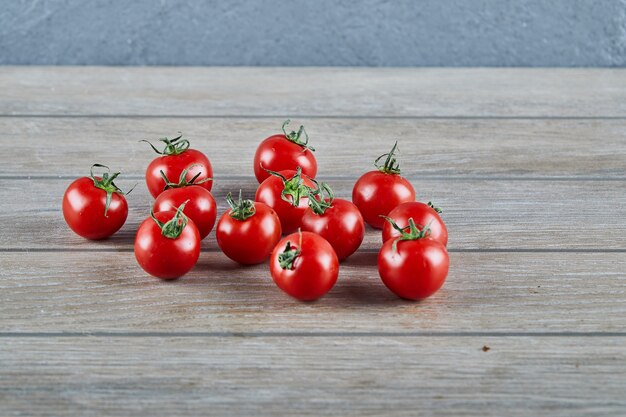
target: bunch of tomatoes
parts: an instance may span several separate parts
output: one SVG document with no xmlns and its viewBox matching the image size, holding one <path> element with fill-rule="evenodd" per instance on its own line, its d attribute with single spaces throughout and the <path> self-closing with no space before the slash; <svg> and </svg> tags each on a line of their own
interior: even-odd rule
<svg viewBox="0 0 626 417">
<path fill-rule="evenodd" d="M 414 187 L 402 176 L 396 156 L 397 145 L 374 161 L 376 169 L 362 175 L 353 187 L 352 201 L 336 198 L 328 183 L 316 181 L 317 163 L 304 126 L 288 133 L 286 120 L 282 127 L 283 133 L 268 137 L 259 144 L 254 159 L 254 173 L 259 183 L 254 200 L 244 199 L 240 189 L 237 200 L 229 193 L 226 198 L 229 208 L 216 223 L 216 242 L 227 257 L 242 265 L 260 264 L 268 259 L 271 276 L 279 289 L 300 300 L 316 300 L 330 291 L 337 281 L 340 262 L 354 253 L 364 240 L 365 223 L 382 231 L 383 244 L 378 255 L 378 270 L 383 283 L 399 297 L 412 300 L 422 299 L 434 294 L 443 284 L 448 274 L 447 229 L 440 216 L 441 210 L 430 203 L 416 202 Z M 214 228 L 217 217 L 217 206 L 211 191 L 214 182 L 211 163 L 205 154 L 190 147 L 190 141 L 180 136 L 171 139 L 163 137 L 161 149 L 148 142 L 158 155 L 147 167 L 145 177 L 148 190 L 155 199 L 148 217 L 138 227 L 133 249 L 138 263 L 149 274 L 166 280 L 179 278 L 191 270 L 199 259 L 201 242 Z M 90 176 L 77 179 L 66 189 L 62 205 L 64 217 L 70 228 L 80 236 L 96 240 L 109 237 L 121 228 L 129 213 L 124 192 L 114 184 L 119 172 L 111 173 L 107 166 L 94 164 Z"/>
</svg>

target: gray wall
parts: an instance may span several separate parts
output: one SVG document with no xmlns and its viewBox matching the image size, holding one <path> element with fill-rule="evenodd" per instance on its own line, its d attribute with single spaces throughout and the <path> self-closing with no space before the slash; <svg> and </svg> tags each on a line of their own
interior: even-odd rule
<svg viewBox="0 0 626 417">
<path fill-rule="evenodd" d="M 418 1 L 366 0 L 350 1 L 316 0 L 253 0 L 247 1 L 153 0 L 0 0 L 0 64 L 197 65 L 412 66 L 624 66 L 626 62 L 626 0 L 434 0 Z"/>
</svg>

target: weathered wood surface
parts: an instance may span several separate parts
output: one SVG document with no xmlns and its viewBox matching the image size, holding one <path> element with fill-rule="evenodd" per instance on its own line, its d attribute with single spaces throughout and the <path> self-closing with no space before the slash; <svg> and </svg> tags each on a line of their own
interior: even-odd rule
<svg viewBox="0 0 626 417">
<path fill-rule="evenodd" d="M 626 407 L 623 378 L 626 368 L 626 357 L 623 337 L 377 337 L 328 337 L 74 337 L 8 338 L 1 339 L 3 360 L 0 382 L 0 403 L 5 415 L 21 414 L 26 403 L 30 415 L 127 416 L 215 415 L 372 416 L 411 416 L 420 415 L 453 416 L 619 416 Z M 491 349 L 484 353 L 483 345 Z"/>
<path fill-rule="evenodd" d="M 428 116 L 451 117 L 626 117 L 626 73 L 618 69 L 517 69 L 367 68 L 136 68 L 1 67 L 0 72 L 0 114 L 85 115 L 181 115 L 250 116 L 265 115 L 281 117 L 290 116 L 314 116 L 421 117 Z"/>
<path fill-rule="evenodd" d="M 373 168 L 372 163 L 377 156 L 389 151 L 396 138 L 400 145 L 400 161 L 404 174 L 417 180 L 425 176 L 502 177 L 528 178 L 541 177 L 590 177 L 626 179 L 626 120 L 535 119 L 527 120 L 475 120 L 308 119 L 292 120 L 294 130 L 301 123 L 305 125 L 315 148 L 321 176 L 341 176 L 356 177 Z M 214 166 L 216 177 L 251 175 L 254 152 L 259 142 L 266 137 L 279 132 L 283 119 L 181 118 L 10 118 L 0 118 L 0 142 L 12 145 L 0 147 L 0 176 L 46 175 L 71 177 L 84 174 L 92 162 L 99 161 L 132 176 L 141 176 L 155 153 L 141 139 L 153 140 L 181 131 L 192 141 L 192 145 L 207 153 Z"/>
<path fill-rule="evenodd" d="M 519 332 L 626 332 L 626 256 L 622 253 L 451 253 L 451 272 L 445 285 L 436 295 L 420 303 L 403 302 L 387 290 L 378 277 L 375 253 L 359 253 L 342 264 L 337 285 L 326 297 L 314 303 L 297 302 L 276 289 L 270 277 L 268 265 L 240 268 L 221 253 L 202 253 L 197 268 L 177 282 L 164 283 L 147 276 L 137 267 L 133 252 L 45 252 L 41 253 L 0 253 L 0 314 L 3 331 L 26 332 L 157 331 L 284 332 L 296 335 L 303 332 L 370 332 L 372 337 L 384 332 Z"/>
</svg>

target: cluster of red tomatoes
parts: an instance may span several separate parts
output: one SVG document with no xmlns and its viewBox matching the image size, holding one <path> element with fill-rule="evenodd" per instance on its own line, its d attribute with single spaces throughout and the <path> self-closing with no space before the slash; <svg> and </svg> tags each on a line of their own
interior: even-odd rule
<svg viewBox="0 0 626 417">
<path fill-rule="evenodd" d="M 448 273 L 447 230 L 439 215 L 440 210 L 429 203 L 416 202 L 414 188 L 401 174 L 396 157 L 397 142 L 389 152 L 377 158 L 374 163 L 377 169 L 366 173 L 357 180 L 352 193 L 352 201 L 336 198 L 329 184 L 316 182 L 317 163 L 303 126 L 297 131 L 286 132 L 287 120 L 283 125 L 283 134 L 274 135 L 261 142 L 254 157 L 254 173 L 259 183 L 254 201 L 242 198 L 241 191 L 236 201 L 229 192 L 227 199 L 230 209 L 221 215 L 216 227 L 217 243 L 226 256 L 243 265 L 259 264 L 270 258 L 270 273 L 276 285 L 288 294 L 300 300 L 314 300 L 326 294 L 336 283 L 340 262 L 354 253 L 364 240 L 365 223 L 382 230 L 383 244 L 378 256 L 378 271 L 385 285 L 399 297 L 416 300 L 430 296 L 441 287 Z M 146 171 L 146 185 L 155 200 L 149 216 L 139 225 L 133 249 L 138 263 L 147 273 L 162 279 L 175 279 L 190 271 L 199 259 L 201 241 L 213 230 L 217 216 L 217 205 L 211 193 L 213 172 L 209 159 L 201 152 L 191 148 L 188 140 L 180 136 L 172 139 L 162 138 L 163 150 L 149 144 L 159 156 L 150 163 Z M 128 208 L 124 193 L 114 183 L 120 172 L 111 174 L 107 166 L 97 164 L 92 167 L 91 176 L 77 179 L 68 187 L 63 199 L 63 212 L 66 222 L 74 232 L 88 239 L 104 239 L 119 230 L 127 218 Z M 99 175 L 93 174 L 96 168 L 105 171 Z"/>
</svg>

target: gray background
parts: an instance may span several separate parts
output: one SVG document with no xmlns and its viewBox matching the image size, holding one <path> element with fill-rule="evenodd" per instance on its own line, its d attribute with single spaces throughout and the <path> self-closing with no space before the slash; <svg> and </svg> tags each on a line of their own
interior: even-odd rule
<svg viewBox="0 0 626 417">
<path fill-rule="evenodd" d="M 443 0 L 409 1 L 364 0 L 352 1 L 312 0 L 281 1 L 277 0 L 224 1 L 178 0 L 50 0 L 0 0 L 0 64 L 181 65 L 376 66 L 624 66 L 626 62 L 626 0 Z"/>
</svg>

